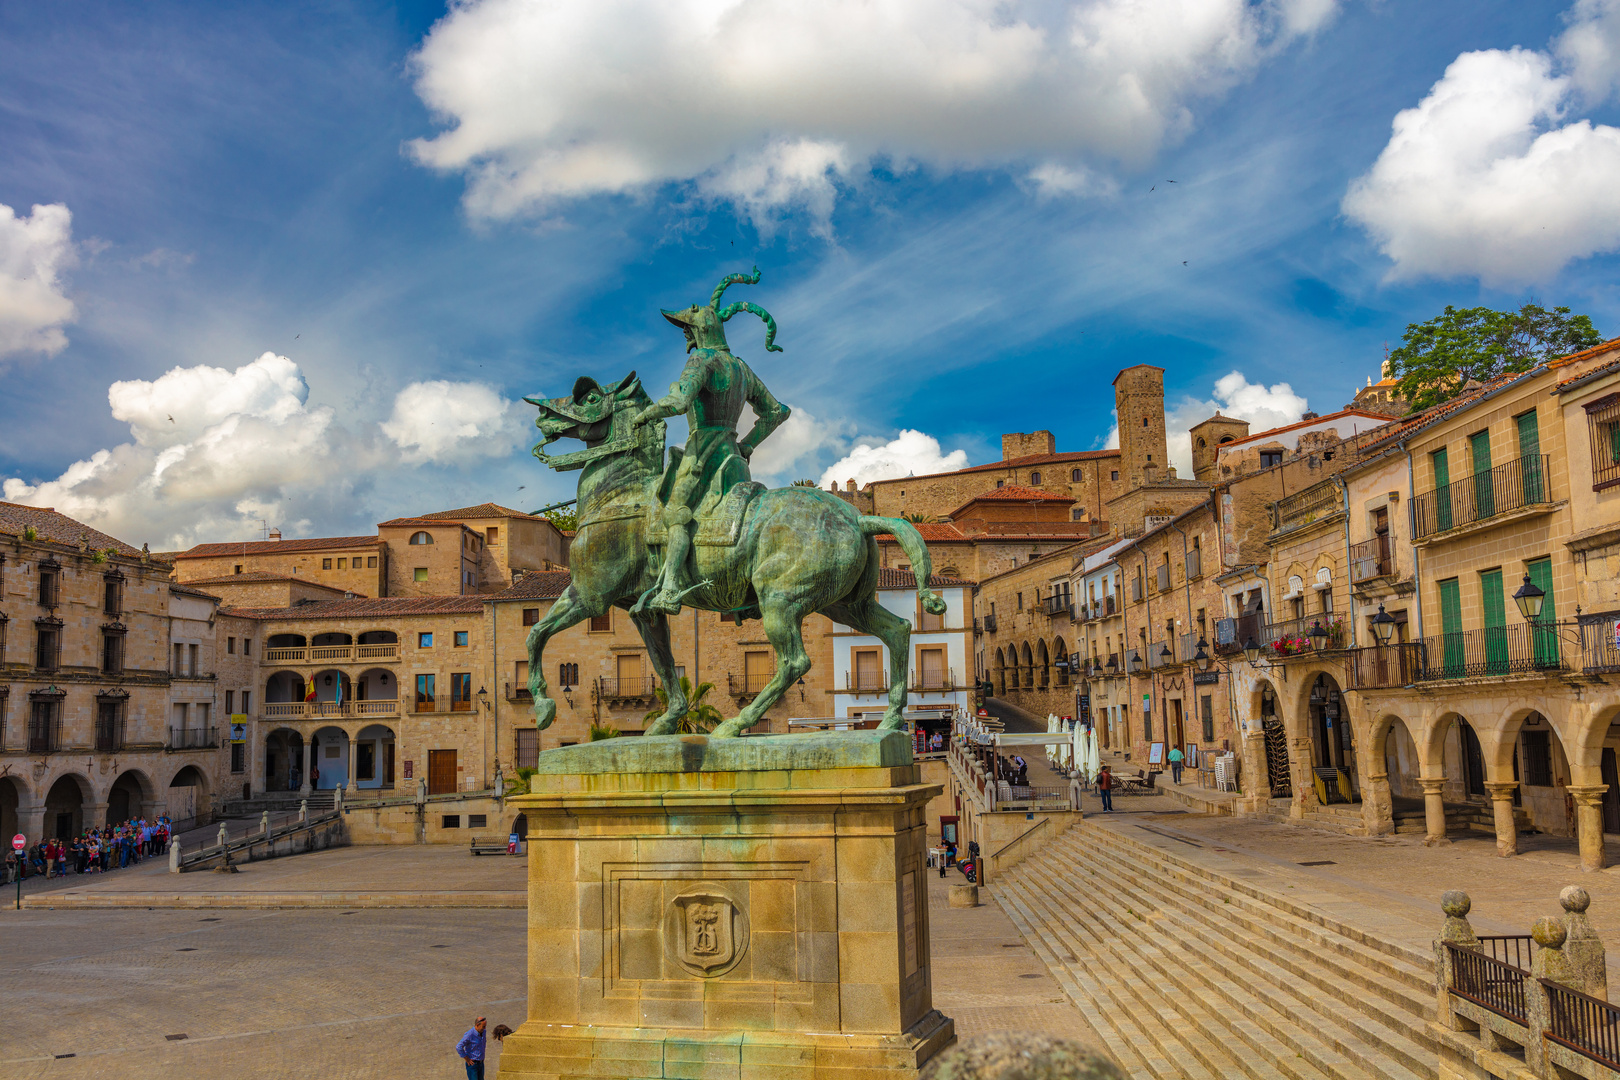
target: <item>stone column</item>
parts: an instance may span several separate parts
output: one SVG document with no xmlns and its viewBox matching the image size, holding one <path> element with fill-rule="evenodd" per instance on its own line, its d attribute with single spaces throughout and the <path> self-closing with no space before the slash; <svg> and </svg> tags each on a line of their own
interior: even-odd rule
<svg viewBox="0 0 1620 1080">
<path fill-rule="evenodd" d="M 1377 771 L 1372 771 L 1374 767 L 1365 756 L 1357 755 L 1362 757 L 1362 766 L 1365 770 L 1362 786 L 1362 813 L 1368 836 L 1389 835 L 1394 833 L 1393 808 L 1388 774 L 1381 758 L 1377 765 Z"/>
<path fill-rule="evenodd" d="M 355 736 L 351 735 L 349 739 L 349 751 L 346 786 L 351 793 L 357 790 L 358 780 L 357 764 L 358 760 L 358 742 Z"/>
<path fill-rule="evenodd" d="M 1582 870 L 1589 872 L 1601 870 L 1606 866 L 1602 826 L 1602 797 L 1608 787 L 1602 784 L 1591 786 L 1567 786 L 1566 790 L 1576 802 L 1576 821 Z"/>
<path fill-rule="evenodd" d="M 1467 919 L 1471 906 L 1471 900 L 1465 892 L 1454 890 L 1443 893 L 1440 905 L 1446 917 L 1440 936 L 1434 941 L 1437 1003 L 1437 1023 L 1451 1030 L 1462 1030 L 1462 1025 L 1453 1014 L 1450 988 L 1453 981 L 1451 952 L 1445 946 L 1449 944 L 1476 951 L 1481 951 L 1481 944 Z"/>
<path fill-rule="evenodd" d="M 107 816 L 108 802 L 99 802 L 97 803 L 86 803 L 82 805 L 83 820 L 85 829 L 100 828 L 107 824 Z"/>
<path fill-rule="evenodd" d="M 1518 781 L 1486 781 L 1484 785 L 1492 798 L 1497 852 L 1500 857 L 1511 857 L 1517 854 L 1517 830 L 1512 799 L 1518 785 Z"/>
<path fill-rule="evenodd" d="M 1290 813 L 1291 818 L 1299 819 L 1305 816 L 1307 806 L 1316 801 L 1315 786 L 1315 776 L 1312 770 L 1314 744 L 1309 737 L 1289 738 L 1291 780 L 1293 791 Z"/>
<path fill-rule="evenodd" d="M 1531 977 L 1524 981 L 1525 1013 L 1531 1033 L 1544 1032 L 1551 1024 L 1550 1005 L 1547 993 L 1540 983 L 1542 979 L 1565 986 L 1575 986 L 1575 975 L 1562 949 L 1566 939 L 1566 932 L 1562 922 L 1555 917 L 1543 917 L 1533 924 L 1531 935 L 1538 948 L 1533 949 Z M 1547 1061 L 1547 1039 L 1532 1036 L 1524 1046 L 1526 1064 L 1539 1076 L 1553 1076 Z"/>
<path fill-rule="evenodd" d="M 30 845 L 44 839 L 44 824 L 45 804 L 42 800 L 32 805 L 19 802 L 18 811 L 18 830 L 27 837 Z"/>
<path fill-rule="evenodd" d="M 1443 791 L 1446 783 L 1445 777 L 1423 777 L 1418 780 L 1424 791 L 1426 830 L 1425 845 L 1432 846 L 1448 843 L 1443 795 Z"/>
<path fill-rule="evenodd" d="M 307 738 L 302 743 L 302 768 L 300 777 L 301 783 L 300 794 L 308 795 L 312 789 L 310 778 L 311 758 L 311 739 Z"/>
<path fill-rule="evenodd" d="M 1269 805 L 1270 790 L 1263 734 L 1258 719 L 1245 722 L 1248 729 L 1243 735 L 1240 756 L 1243 770 L 1242 781 L 1244 796 L 1240 804 L 1243 813 L 1256 814 L 1265 812 Z"/>
</svg>

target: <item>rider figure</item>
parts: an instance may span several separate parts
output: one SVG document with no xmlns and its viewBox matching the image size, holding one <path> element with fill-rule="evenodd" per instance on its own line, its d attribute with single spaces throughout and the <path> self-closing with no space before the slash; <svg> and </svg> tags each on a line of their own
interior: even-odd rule
<svg viewBox="0 0 1620 1080">
<path fill-rule="evenodd" d="M 767 325 L 766 350 L 781 351 L 774 343 L 776 325 L 770 314 L 752 303 L 734 303 L 721 310 L 717 305 L 728 284 L 756 284 L 760 277 L 756 267 L 752 275 L 732 274 L 721 281 L 708 302 L 677 311 L 663 310 L 663 316 L 685 333 L 688 356 L 684 370 L 666 397 L 642 410 L 633 420 L 636 427 L 685 412 L 691 430 L 663 512 L 668 531 L 668 541 L 658 581 L 632 610 L 677 614 L 685 594 L 695 588 L 686 569 L 691 549 L 693 513 L 711 491 L 722 497 L 733 485 L 750 480 L 748 461 L 757 446 L 789 416 L 791 410 L 778 402 L 749 367 L 730 352 L 723 329 L 724 322 L 743 309 L 759 316 Z M 747 436 L 738 441 L 737 427 L 745 401 L 758 418 Z"/>
</svg>

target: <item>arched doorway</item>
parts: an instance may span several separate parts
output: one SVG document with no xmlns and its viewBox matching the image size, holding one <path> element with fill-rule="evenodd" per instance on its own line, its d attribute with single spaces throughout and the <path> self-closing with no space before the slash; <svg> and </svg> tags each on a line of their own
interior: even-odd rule
<svg viewBox="0 0 1620 1080">
<path fill-rule="evenodd" d="M 170 781 L 168 795 L 168 815 L 178 827 L 183 828 L 187 822 L 205 826 L 211 819 L 210 796 L 206 777 L 199 768 L 193 765 L 186 765 L 179 770 Z"/>
<path fill-rule="evenodd" d="M 1339 769 L 1354 775 L 1355 769 L 1354 745 L 1352 729 L 1337 681 L 1325 673 L 1317 674 L 1307 698 L 1307 729 L 1314 745 L 1314 767 Z"/>
<path fill-rule="evenodd" d="M 1050 658 L 1047 645 L 1044 639 L 1039 641 L 1036 653 L 1036 663 L 1039 669 L 1037 676 L 1037 684 L 1040 689 L 1047 689 L 1050 684 Z"/>
<path fill-rule="evenodd" d="M 264 760 L 265 764 L 264 783 L 266 792 L 299 791 L 302 779 L 303 738 L 299 732 L 286 728 L 279 728 L 270 732 L 266 737 Z"/>
<path fill-rule="evenodd" d="M 1071 673 L 1069 667 L 1071 658 L 1068 653 L 1064 641 L 1060 638 L 1055 638 L 1053 646 L 1054 655 L 1053 660 L 1056 669 L 1058 686 L 1066 686 L 1070 684 Z M 1078 654 L 1075 654 L 1074 660 L 1078 661 Z"/>
<path fill-rule="evenodd" d="M 84 806 L 87 800 L 88 783 L 82 778 L 72 774 L 58 778 L 46 795 L 43 825 L 46 835 L 54 839 L 68 840 L 80 834 L 85 828 Z"/>
<path fill-rule="evenodd" d="M 1265 756 L 1266 778 L 1271 798 L 1291 798 L 1292 790 L 1287 734 L 1279 712 L 1275 689 L 1269 681 L 1261 681 L 1258 690 L 1258 719 L 1261 726 Z"/>
<path fill-rule="evenodd" d="M 1005 696 L 1007 688 L 1005 654 L 999 646 L 995 652 L 995 678 L 998 688 L 999 695 Z"/>
<path fill-rule="evenodd" d="M 362 729 L 357 735 L 354 746 L 355 753 L 353 789 L 382 789 L 394 787 L 396 774 L 395 735 L 392 729 L 384 725 L 372 724 Z"/>
<path fill-rule="evenodd" d="M 337 669 L 326 669 L 315 673 L 313 679 L 315 686 L 315 701 L 308 704 L 306 716 L 336 716 L 352 710 L 347 707 L 355 700 L 352 680 L 348 674 Z"/>
<path fill-rule="evenodd" d="M 19 810 L 22 799 L 22 790 L 18 782 L 10 778 L 0 777 L 0 842 L 9 843 L 10 838 L 22 831 Z M 36 836 L 30 840 L 38 840 Z"/>
<path fill-rule="evenodd" d="M 150 783 L 146 777 L 137 771 L 131 770 L 120 775 L 109 790 L 107 798 L 107 820 L 109 824 L 117 825 L 129 820 L 144 817 L 143 804 L 150 801 Z"/>
<path fill-rule="evenodd" d="M 1034 662 L 1032 650 L 1028 642 L 1024 642 L 1021 646 L 1022 672 L 1023 676 L 1020 685 L 1024 688 L 1034 688 Z"/>
<path fill-rule="evenodd" d="M 349 742 L 347 733 L 342 729 L 335 727 L 324 727 L 315 732 L 311 739 L 311 758 L 310 779 L 311 787 L 316 790 L 330 790 L 340 787 L 349 786 Z"/>
<path fill-rule="evenodd" d="M 306 694 L 306 684 L 303 674 L 291 671 L 278 671 L 267 677 L 264 698 L 267 716 L 285 715 L 287 711 L 284 707 L 279 713 L 275 706 L 287 706 L 303 702 Z M 301 715 L 301 710 L 294 710 L 292 715 Z"/>
</svg>

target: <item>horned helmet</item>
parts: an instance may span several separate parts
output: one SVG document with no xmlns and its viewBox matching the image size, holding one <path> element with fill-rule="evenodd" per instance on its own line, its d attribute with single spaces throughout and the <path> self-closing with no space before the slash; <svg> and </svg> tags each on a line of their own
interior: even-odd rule
<svg viewBox="0 0 1620 1080">
<path fill-rule="evenodd" d="M 662 314 L 669 322 L 682 329 L 687 341 L 687 352 L 697 349 L 729 349 L 722 324 L 741 311 L 753 313 L 763 320 L 767 327 L 766 342 L 767 351 L 783 351 L 781 347 L 774 344 L 777 326 L 772 316 L 764 309 L 750 302 L 737 302 L 720 309 L 719 303 L 727 287 L 733 284 L 758 284 L 760 273 L 756 265 L 751 274 L 736 273 L 728 275 L 720 281 L 706 304 L 698 304 L 676 311 L 661 309 Z"/>
</svg>

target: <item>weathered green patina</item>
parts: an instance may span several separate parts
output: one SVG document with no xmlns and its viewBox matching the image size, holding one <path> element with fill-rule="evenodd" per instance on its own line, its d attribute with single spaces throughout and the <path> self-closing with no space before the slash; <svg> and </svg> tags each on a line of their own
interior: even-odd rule
<svg viewBox="0 0 1620 1080">
<path fill-rule="evenodd" d="M 537 726 L 546 729 L 556 716 L 542 660 L 550 636 L 615 606 L 630 612 L 669 698 L 667 710 L 645 730 L 648 735 L 672 734 L 688 707 L 676 676 L 667 619 L 683 605 L 760 620 L 776 654 L 776 674 L 752 702 L 713 731 L 714 737 L 736 736 L 755 724 L 810 667 L 800 631 L 805 616 L 818 613 L 882 640 L 891 655 L 890 697 L 881 730 L 900 729 L 907 695 L 910 623 L 879 605 L 877 535 L 893 533 L 914 567 L 923 609 L 942 615 L 945 603 L 928 588 L 930 556 L 918 531 L 903 520 L 861 515 L 836 495 L 811 488 L 764 489 L 750 480 L 746 459 L 788 413 L 727 345 L 722 324 L 739 311 L 747 310 L 767 321 L 767 347 L 774 350 L 775 322 L 755 304 L 717 305 L 727 285 L 758 282 L 754 275 L 729 275 L 706 302 L 663 315 L 684 331 L 689 357 L 680 379 L 662 401 L 653 402 L 633 372 L 608 386 L 582 376 L 566 398 L 526 397 L 540 409 L 536 424 L 546 437 L 533 453 L 559 471 L 579 469 L 578 528 L 570 550 L 571 584 L 528 636 L 530 687 Z M 685 411 L 692 435 L 684 450 L 671 450 L 666 466 L 664 418 Z M 738 440 L 736 426 L 745 400 L 760 418 L 747 437 Z M 547 454 L 544 447 L 561 438 L 580 439 L 587 448 L 564 455 Z"/>
</svg>

